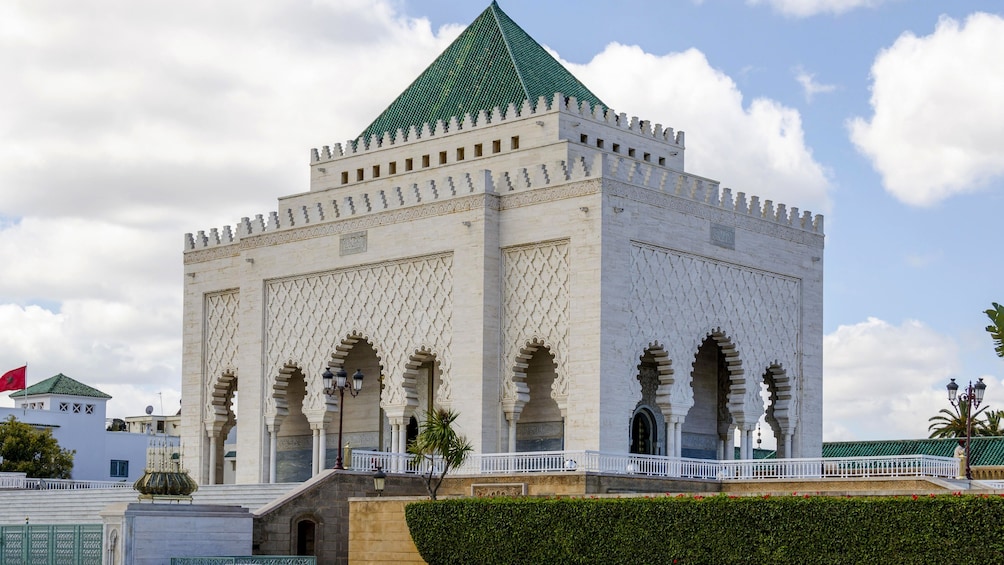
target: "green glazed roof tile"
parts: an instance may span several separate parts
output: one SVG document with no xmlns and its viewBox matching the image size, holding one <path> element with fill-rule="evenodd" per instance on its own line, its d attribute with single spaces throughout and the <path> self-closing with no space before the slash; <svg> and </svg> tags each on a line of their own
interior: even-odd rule
<svg viewBox="0 0 1004 565">
<path fill-rule="evenodd" d="M 438 120 L 448 121 L 456 115 L 460 120 L 467 112 L 473 116 L 482 110 L 488 112 L 497 107 L 504 109 L 511 103 L 518 107 L 527 99 L 533 105 L 541 95 L 549 99 L 556 92 L 588 101 L 593 105 L 607 106 L 514 22 L 493 1 L 423 73 L 383 111 L 360 135 L 365 142 L 374 134 L 380 137 L 387 131 L 394 137 L 398 129 L 406 132 L 411 125 L 417 128 L 428 122 L 433 129 Z"/>
<path fill-rule="evenodd" d="M 75 380 L 60 373 L 52 377 L 30 386 L 23 390 L 10 394 L 10 397 L 17 397 L 48 394 L 68 395 L 111 399 L 111 396 L 96 389 Z"/>
<path fill-rule="evenodd" d="M 926 455 L 948 457 L 953 456 L 955 446 L 959 444 L 957 438 L 939 439 L 897 440 L 849 442 L 829 442 L 823 443 L 822 457 L 862 457 L 908 455 Z M 991 466 L 1004 465 L 1004 436 L 973 437 L 971 445 L 971 464 L 975 466 Z"/>
</svg>

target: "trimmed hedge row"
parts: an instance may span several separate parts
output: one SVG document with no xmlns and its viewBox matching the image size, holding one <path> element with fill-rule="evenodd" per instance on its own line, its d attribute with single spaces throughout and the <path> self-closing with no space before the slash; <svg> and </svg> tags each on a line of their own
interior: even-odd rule
<svg viewBox="0 0 1004 565">
<path fill-rule="evenodd" d="M 574 563 L 631 564 L 747 564 L 751 563 L 832 564 L 971 564 L 1004 563 L 1004 497 L 964 495 L 937 496 L 867 497 L 788 496 L 779 497 L 671 496 L 621 498 L 472 498 L 410 503 L 405 510 L 408 527 L 422 557 L 430 564 L 551 564 Z"/>
</svg>

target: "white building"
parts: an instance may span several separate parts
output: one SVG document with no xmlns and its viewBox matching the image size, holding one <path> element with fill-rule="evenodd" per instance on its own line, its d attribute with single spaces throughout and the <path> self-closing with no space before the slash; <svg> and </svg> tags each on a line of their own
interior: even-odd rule
<svg viewBox="0 0 1004 565">
<path fill-rule="evenodd" d="M 365 373 L 361 394 L 344 402 L 345 436 L 354 447 L 401 452 L 428 408 L 449 407 L 460 412 L 459 425 L 478 451 L 594 450 L 705 458 L 730 458 L 737 435 L 743 456 L 752 457 L 753 432 L 762 417 L 777 439 L 779 457 L 818 457 L 821 453 L 823 217 L 731 189 L 686 172 L 684 132 L 611 110 L 493 4 L 355 140 L 311 151 L 309 191 L 280 197 L 277 211 L 186 237 L 182 438 L 193 475 L 202 484 L 222 481 L 225 436 L 237 426 L 237 482 L 304 480 L 334 461 L 339 405 L 322 392 L 321 373 L 327 367 Z M 769 192 L 751 177 L 736 182 Z"/>
<path fill-rule="evenodd" d="M 147 460 L 147 451 L 153 442 L 176 445 L 179 437 L 161 434 L 106 431 L 106 403 L 111 396 L 62 374 L 57 375 L 9 395 L 15 402 L 14 408 L 0 408 L 0 419 L 5 420 L 10 416 L 39 429 L 49 429 L 61 448 L 75 451 L 72 478 L 76 480 L 111 481 L 135 481 L 142 476 Z"/>
</svg>

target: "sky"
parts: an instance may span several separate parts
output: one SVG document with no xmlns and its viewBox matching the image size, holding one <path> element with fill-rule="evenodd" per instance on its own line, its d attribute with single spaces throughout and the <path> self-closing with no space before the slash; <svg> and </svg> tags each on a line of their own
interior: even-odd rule
<svg viewBox="0 0 1004 565">
<path fill-rule="evenodd" d="M 949 406 L 944 389 L 951 376 L 964 384 L 981 377 L 988 383 L 985 405 L 1004 410 L 1004 361 L 994 355 L 984 310 L 1004 299 L 999 222 L 1004 196 L 1004 16 L 999 3 L 970 0 L 684 0 L 558 1 L 500 0 L 500 7 L 616 111 L 687 132 L 686 171 L 721 181 L 722 186 L 825 215 L 823 439 L 833 441 L 927 437 L 928 418 Z M 485 0 L 143 0 L 0 0 L 0 264 L 0 371 L 28 364 L 28 384 L 62 373 L 109 393 L 108 416 L 175 412 L 180 398 L 183 233 L 236 224 L 239 218 L 275 210 L 277 197 L 308 190 L 310 149 L 356 137 L 489 3 Z"/>
</svg>

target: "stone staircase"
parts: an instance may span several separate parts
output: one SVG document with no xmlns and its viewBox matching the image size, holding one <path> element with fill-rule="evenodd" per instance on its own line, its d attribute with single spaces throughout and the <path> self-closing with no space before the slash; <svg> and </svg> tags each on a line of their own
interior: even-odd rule
<svg viewBox="0 0 1004 565">
<path fill-rule="evenodd" d="M 80 524 L 101 523 L 100 511 L 110 504 L 120 502 L 138 502 L 138 493 L 131 488 L 101 488 L 97 489 L 43 490 L 0 489 L 0 525 L 11 525 L 24 524 L 27 517 L 30 524 Z M 276 484 L 250 484 L 202 485 L 193 495 L 193 504 L 236 505 L 248 508 L 253 512 L 301 485 L 301 483 L 280 483 Z M 171 504 L 187 504 L 185 501 Z"/>
</svg>

